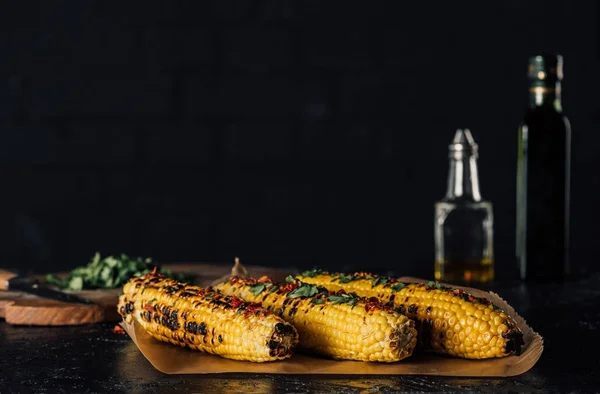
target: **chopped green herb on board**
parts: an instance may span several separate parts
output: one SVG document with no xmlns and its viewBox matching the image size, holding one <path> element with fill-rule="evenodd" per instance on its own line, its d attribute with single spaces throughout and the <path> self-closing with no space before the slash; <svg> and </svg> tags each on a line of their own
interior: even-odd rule
<svg viewBox="0 0 600 394">
<path fill-rule="evenodd" d="M 124 254 L 117 257 L 111 256 L 101 258 L 100 254 L 96 252 L 89 264 L 73 269 L 66 278 L 62 279 L 53 274 L 46 275 L 46 283 L 56 286 L 62 289 L 72 290 L 95 289 L 108 289 L 120 287 L 122 286 L 133 277 L 140 276 L 152 272 L 155 266 L 150 258 L 131 258 Z M 158 267 L 157 271 L 166 276 L 181 281 L 191 282 L 191 277 L 185 275 L 180 273 L 174 273 L 169 269 Z"/>
</svg>

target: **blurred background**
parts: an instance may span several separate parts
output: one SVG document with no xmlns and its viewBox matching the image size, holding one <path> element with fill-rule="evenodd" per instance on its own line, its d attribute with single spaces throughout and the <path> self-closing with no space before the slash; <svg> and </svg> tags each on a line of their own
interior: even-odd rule
<svg viewBox="0 0 600 394">
<path fill-rule="evenodd" d="M 496 270 L 502 272 L 514 269 L 515 199 L 517 128 L 527 104 L 527 57 L 538 52 L 558 52 L 564 56 L 563 105 L 573 127 L 572 218 L 572 256 L 577 273 L 598 271 L 594 257 L 600 213 L 595 209 L 600 176 L 599 30 L 600 7 L 596 1 L 536 0 L 421 2 L 343 2 L 307 0 L 213 1 L 71 1 L 2 2 L 0 52 L 0 265 L 38 272 L 63 270 L 87 263 L 95 252 L 150 257 L 161 262 L 230 262 L 238 255 L 243 263 L 283 267 L 345 269 L 359 268 L 432 278 L 433 272 L 433 203 L 445 195 L 448 166 L 447 148 L 457 128 L 470 128 L 480 148 L 479 170 L 482 196 L 494 203 Z"/>
</svg>

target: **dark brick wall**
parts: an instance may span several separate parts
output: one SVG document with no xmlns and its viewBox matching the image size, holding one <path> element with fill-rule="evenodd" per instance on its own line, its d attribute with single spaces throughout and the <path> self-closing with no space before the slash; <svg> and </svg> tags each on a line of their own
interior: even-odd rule
<svg viewBox="0 0 600 394">
<path fill-rule="evenodd" d="M 598 33 L 598 5 L 592 1 L 403 2 L 257 1 L 9 1 L 0 12 L 1 39 L 0 86 L 0 265 L 40 271 L 63 269 L 85 263 L 95 251 L 150 256 L 159 260 L 230 261 L 236 255 L 253 264 L 371 268 L 429 277 L 433 262 L 433 203 L 445 194 L 446 146 L 457 127 L 470 127 L 481 147 L 480 172 L 483 195 L 495 204 L 497 265 L 502 272 L 511 267 L 513 255 L 516 129 L 526 103 L 526 58 L 535 51 L 559 51 L 565 55 L 564 106 L 574 125 L 573 252 L 580 271 L 598 269 L 589 258 L 595 247 L 595 225 L 600 218 L 594 207 L 599 178 Z"/>
</svg>

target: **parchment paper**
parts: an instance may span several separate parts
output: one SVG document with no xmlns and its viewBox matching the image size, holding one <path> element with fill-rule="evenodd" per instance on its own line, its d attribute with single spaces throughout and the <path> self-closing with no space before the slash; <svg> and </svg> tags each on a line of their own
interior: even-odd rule
<svg viewBox="0 0 600 394">
<path fill-rule="evenodd" d="M 219 357 L 157 341 L 151 337 L 133 320 L 131 324 L 121 322 L 122 326 L 143 354 L 156 369 L 166 374 L 197 374 L 242 373 L 295 374 L 353 374 L 428 375 L 474 377 L 505 377 L 519 375 L 531 369 L 539 359 L 543 351 L 543 338 L 527 325 L 524 319 L 515 312 L 513 308 L 496 294 L 470 288 L 461 287 L 473 295 L 486 297 L 513 317 L 524 334 L 524 345 L 521 355 L 485 360 L 468 360 L 415 351 L 411 357 L 392 364 L 374 363 L 351 361 L 337 361 L 295 353 L 289 360 L 259 363 L 230 360 Z M 405 277 L 400 280 L 407 282 L 422 282 L 423 280 Z"/>
</svg>

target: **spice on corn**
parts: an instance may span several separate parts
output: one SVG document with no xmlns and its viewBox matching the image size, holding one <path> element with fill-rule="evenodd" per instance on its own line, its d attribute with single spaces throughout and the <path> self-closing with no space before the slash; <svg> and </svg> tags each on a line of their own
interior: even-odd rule
<svg viewBox="0 0 600 394">
<path fill-rule="evenodd" d="M 304 272 L 295 278 L 301 281 L 333 291 L 353 292 L 364 297 L 375 297 L 416 321 L 419 334 L 419 344 L 425 348 L 443 354 L 470 359 L 486 359 L 511 355 L 519 355 L 523 344 L 523 335 L 516 323 L 509 315 L 485 298 L 476 297 L 460 289 L 443 286 L 435 282 L 419 283 L 402 283 L 393 278 L 380 276 L 363 272 L 349 274 L 345 273 L 330 273 L 316 269 Z"/>
<path fill-rule="evenodd" d="M 158 340 L 231 359 L 258 362 L 281 360 L 291 356 L 298 342 L 298 331 L 291 325 L 259 305 L 246 302 L 236 296 L 225 296 L 211 289 L 206 289 L 176 281 L 154 273 L 134 278 L 124 285 L 124 294 L 119 297 L 118 311 L 128 323 L 134 320 L 149 334 Z"/>
<path fill-rule="evenodd" d="M 265 307 L 295 326 L 300 336 L 299 347 L 309 352 L 336 359 L 381 362 L 395 362 L 410 356 L 416 344 L 417 333 L 413 321 L 389 307 L 385 307 L 379 300 L 363 298 L 353 294 L 340 291 L 330 294 L 325 288 L 302 283 L 290 277 L 283 283 L 276 283 L 268 277 L 245 279 L 234 277 L 214 287 L 224 294 L 238 296 L 247 301 L 260 303 Z"/>
</svg>

